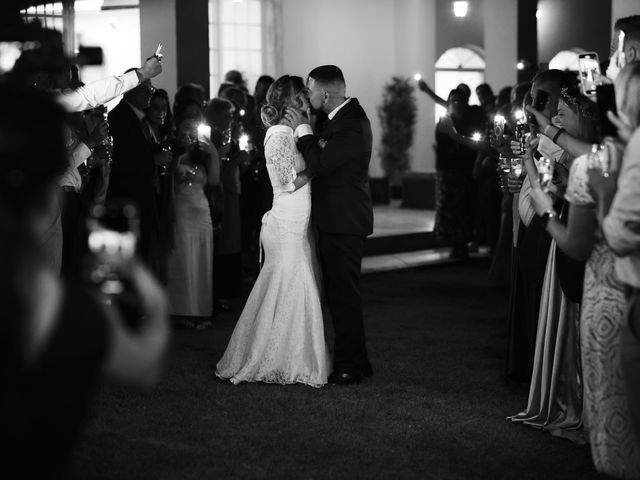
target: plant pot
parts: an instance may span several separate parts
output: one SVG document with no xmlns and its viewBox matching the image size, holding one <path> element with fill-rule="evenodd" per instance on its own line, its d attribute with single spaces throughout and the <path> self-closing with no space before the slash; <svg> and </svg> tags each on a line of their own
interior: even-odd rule
<svg viewBox="0 0 640 480">
<path fill-rule="evenodd" d="M 391 199 L 402 199 L 403 195 L 403 189 L 402 185 L 394 185 L 390 187 L 391 191 Z"/>
<path fill-rule="evenodd" d="M 407 208 L 435 210 L 435 174 L 431 173 L 420 173 L 412 172 L 404 175 L 402 179 L 403 190 L 402 201 L 402 208 Z"/>
</svg>

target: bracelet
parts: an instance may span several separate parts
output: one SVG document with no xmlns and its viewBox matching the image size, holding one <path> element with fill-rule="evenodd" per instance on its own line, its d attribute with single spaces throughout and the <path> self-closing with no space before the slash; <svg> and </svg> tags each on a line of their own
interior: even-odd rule
<svg viewBox="0 0 640 480">
<path fill-rule="evenodd" d="M 565 133 L 565 129 L 561 128 L 560 127 L 552 139 L 553 142 L 557 144 L 557 141 L 559 137 L 562 133 Z"/>
<path fill-rule="evenodd" d="M 552 128 L 558 128 L 553 125 L 554 124 L 549 123 L 544 127 L 543 132 L 544 135 L 550 138 L 552 138 L 550 134 L 549 133 L 549 129 Z"/>
</svg>

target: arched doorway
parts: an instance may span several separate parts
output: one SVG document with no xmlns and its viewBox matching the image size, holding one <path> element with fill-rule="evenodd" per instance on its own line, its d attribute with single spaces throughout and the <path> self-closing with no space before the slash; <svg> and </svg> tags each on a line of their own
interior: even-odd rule
<svg viewBox="0 0 640 480">
<path fill-rule="evenodd" d="M 465 83 L 470 87 L 471 92 L 470 104 L 477 104 L 478 100 L 474 90 L 479 84 L 484 83 L 486 63 L 485 65 L 483 50 L 478 47 L 469 45 L 470 46 L 457 47 L 446 50 L 438 59 L 435 65 L 436 69 L 435 76 L 435 90 L 438 95 L 446 99 L 450 91 L 455 88 L 461 83 Z M 436 105 L 436 120 L 447 112 L 442 106 Z"/>
</svg>

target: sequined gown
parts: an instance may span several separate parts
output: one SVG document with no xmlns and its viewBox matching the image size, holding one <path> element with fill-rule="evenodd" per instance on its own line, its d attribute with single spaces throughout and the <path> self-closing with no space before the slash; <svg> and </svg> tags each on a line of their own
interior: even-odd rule
<svg viewBox="0 0 640 480">
<path fill-rule="evenodd" d="M 298 173 L 305 168 L 304 160 L 297 150 L 292 129 L 284 126 L 273 126 L 267 131 L 265 142 L 265 154 L 269 176 L 273 187 L 273 208 L 263 216 L 260 239 L 264 252 L 264 263 L 222 358 L 217 364 L 216 375 L 233 383 L 258 382 L 285 384 L 300 383 L 316 387 L 326 384 L 330 366 L 330 361 L 325 341 L 321 300 L 319 270 L 310 223 L 311 205 L 311 189 L 309 184 L 295 191 L 292 183 Z"/>
</svg>

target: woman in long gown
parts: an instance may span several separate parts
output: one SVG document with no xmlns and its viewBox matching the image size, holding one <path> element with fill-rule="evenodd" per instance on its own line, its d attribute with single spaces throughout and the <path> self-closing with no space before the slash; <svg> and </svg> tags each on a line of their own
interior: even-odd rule
<svg viewBox="0 0 640 480">
<path fill-rule="evenodd" d="M 304 157 L 297 151 L 293 129 L 280 123 L 286 107 L 293 107 L 306 111 L 309 106 L 303 81 L 300 77 L 283 76 L 271 86 L 267 95 L 267 105 L 262 108 L 262 120 L 268 128 L 265 139 L 265 154 L 268 172 L 273 188 L 273 208 L 263 216 L 260 240 L 264 250 L 264 263 L 223 356 L 217 365 L 216 375 L 235 384 L 243 382 L 259 382 L 283 384 L 301 383 L 315 387 L 326 385 L 330 362 L 325 341 L 319 282 L 319 273 L 310 223 L 311 203 L 311 187 L 298 173 L 305 169 Z"/>
<path fill-rule="evenodd" d="M 582 227 L 576 227 L 575 220 L 566 227 L 556 224 L 550 226 L 549 230 L 561 247 L 574 255 L 583 256 L 590 253 L 586 266 L 580 325 L 580 336 L 584 392 L 584 416 L 589 435 L 594 465 L 598 471 L 619 478 L 640 478 L 640 453 L 631 425 L 621 372 L 621 341 L 620 334 L 624 321 L 625 300 L 624 289 L 615 272 L 615 254 L 607 244 L 597 223 L 594 200 L 589 190 L 587 173 L 590 161 L 589 156 L 585 155 L 576 159 L 572 165 L 568 189 L 565 197 L 571 205 L 571 212 L 582 218 Z M 611 158 L 621 158 L 620 146 L 608 140 L 603 154 Z M 546 210 L 550 203 L 544 193 L 537 191 L 535 197 L 538 211 Z"/>
<path fill-rule="evenodd" d="M 198 135 L 197 128 L 200 118 L 187 118 L 179 119 L 176 135 L 176 155 L 172 169 L 173 181 L 173 205 L 175 212 L 175 219 L 173 231 L 173 246 L 168 259 L 168 295 L 171 315 L 181 318 L 184 326 L 193 326 L 197 323 L 209 320 L 212 314 L 213 248 L 213 233 L 209 203 L 205 193 L 206 185 L 215 186 L 220 180 L 220 167 L 216 150 L 207 138 Z"/>
<path fill-rule="evenodd" d="M 510 418 L 516 422 L 523 422 L 527 425 L 545 430 L 554 435 L 568 438 L 579 443 L 586 443 L 587 437 L 583 422 L 583 392 L 579 334 L 580 326 L 580 304 L 568 297 L 563 290 L 558 272 L 559 256 L 556 240 L 553 239 L 549 253 L 543 286 L 539 314 L 533 369 L 526 410 Z M 587 110 L 589 101 L 573 92 L 563 89 L 554 121 L 570 134 L 590 141 L 595 133 L 594 115 Z M 556 163 L 556 171 L 570 167 L 572 161 L 563 155 L 563 161 Z M 557 197 L 562 198 L 567 183 L 566 178 L 558 185 Z M 536 177 L 535 166 L 529 175 Z M 532 183 L 540 188 L 535 178 Z"/>
</svg>

